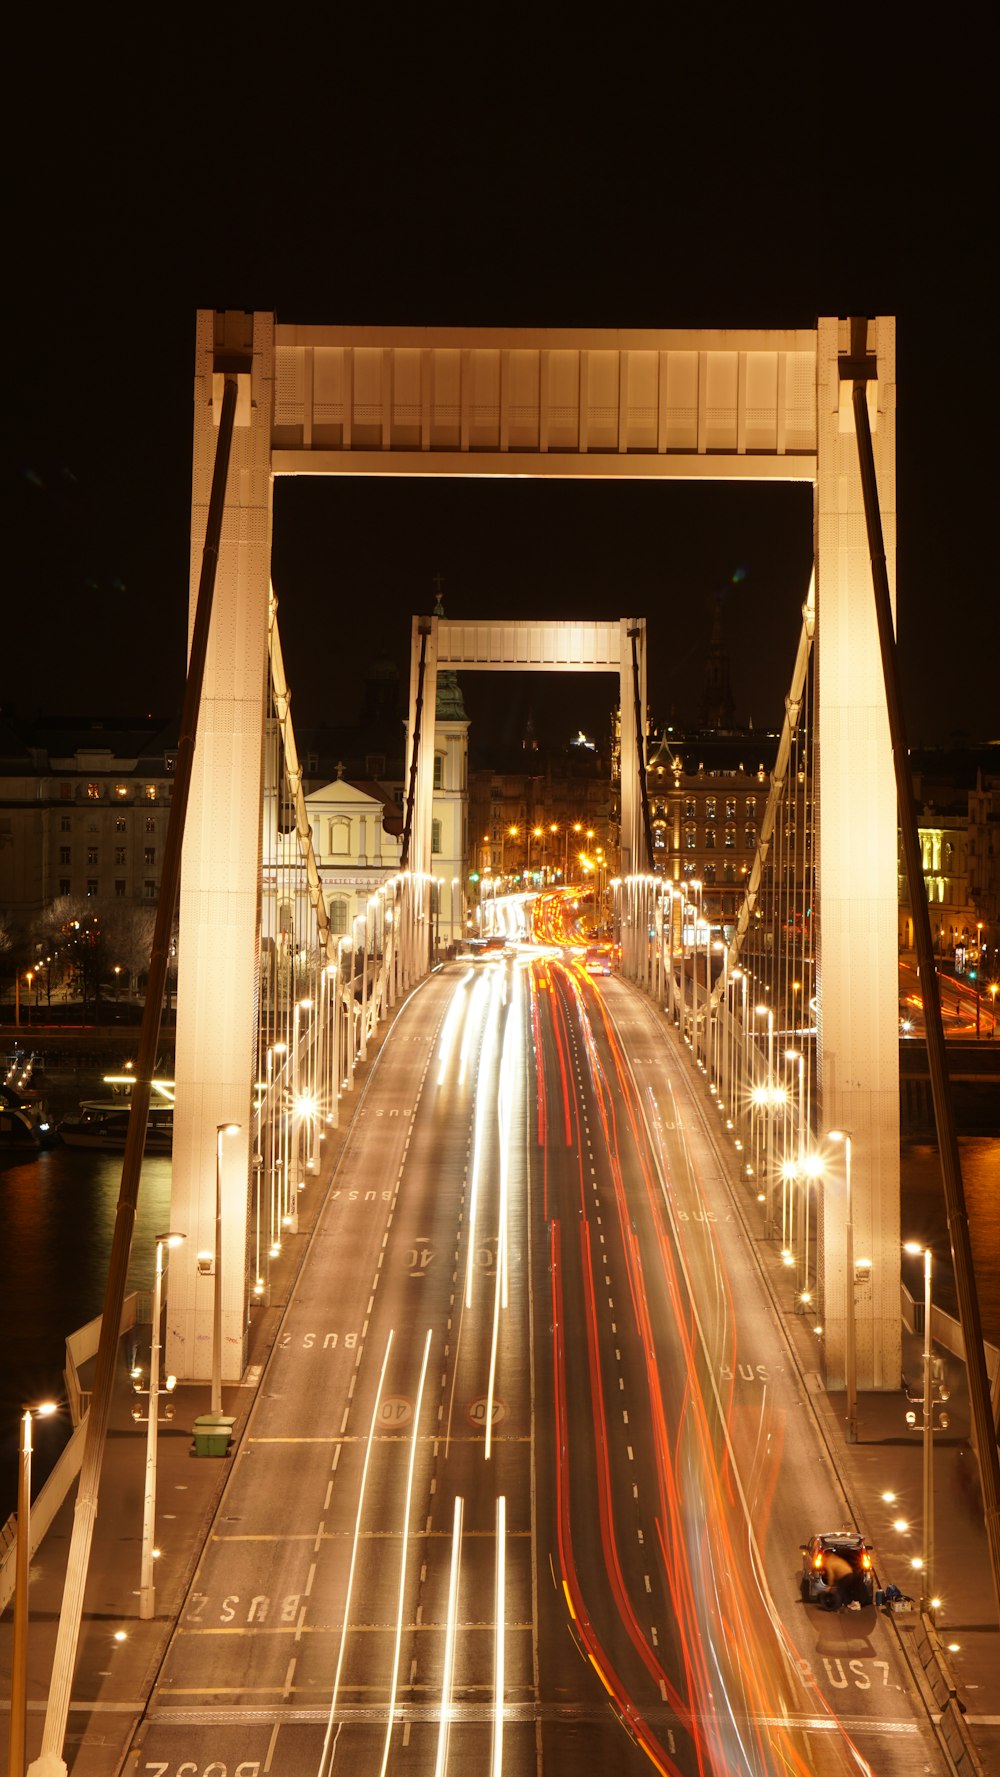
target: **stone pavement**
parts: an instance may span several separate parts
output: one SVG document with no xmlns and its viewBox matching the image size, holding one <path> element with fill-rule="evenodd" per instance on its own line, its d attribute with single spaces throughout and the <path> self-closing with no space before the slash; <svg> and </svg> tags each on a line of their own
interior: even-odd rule
<svg viewBox="0 0 1000 1777">
<path fill-rule="evenodd" d="M 138 1401 L 128 1374 L 132 1351 L 123 1341 L 104 1464 L 64 1757 L 74 1777 L 113 1777 L 136 1768 L 129 1755 L 133 1734 L 153 1685 L 225 1485 L 231 1459 L 193 1455 L 191 1427 L 210 1406 L 208 1385 L 180 1384 L 168 1398 L 174 1418 L 161 1422 L 158 1444 L 156 1606 L 152 1621 L 141 1622 L 138 1612 L 146 1427 L 132 1419 Z M 937 1614 L 937 1638 L 918 1612 L 893 1624 L 935 1714 L 942 1715 L 958 1773 L 1000 1771 L 1000 1637 L 971 1451 L 964 1366 L 949 1357 L 950 1426 L 935 1438 L 937 1584 L 943 1603 Z M 894 1582 L 906 1593 L 919 1593 L 909 1556 L 919 1542 L 922 1495 L 921 1435 L 906 1428 L 907 1400 L 902 1392 L 859 1395 L 859 1440 L 851 1446 L 844 1439 L 844 1398 L 824 1391 L 811 1317 L 797 1312 L 793 1289 L 775 1244 L 764 1241 L 761 1206 L 737 1185 L 742 1210 L 857 1525 L 873 1543 L 879 1584 Z M 337 1164 L 372 1064 L 358 1072 L 353 1104 L 342 1105 L 343 1126 L 324 1144 L 321 1176 L 301 1196 L 300 1225 L 272 1270 L 271 1303 L 252 1312 L 247 1371 L 240 1385 L 225 1386 L 223 1410 L 236 1418 L 233 1449 L 237 1446 L 325 1189 Z M 27 1743 L 29 1761 L 39 1748 L 73 1516 L 72 1492 L 35 1556 L 31 1569 Z M 0 1620 L 0 1777 L 7 1777 L 6 1702 L 9 1695 L 11 1611 Z M 921 1345 L 904 1339 L 904 1372 L 914 1393 L 921 1389 Z M 983 1760 L 978 1762 L 959 1719 L 962 1706 Z M 891 1529 L 894 1517 L 906 1516 L 916 1528 L 907 1534 Z M 148 1356 L 149 1327 L 141 1330 L 140 1362 Z M 891 1509 L 880 1496 L 890 1488 L 898 1497 Z M 802 1538 L 818 1527 L 802 1525 Z"/>
<path fill-rule="evenodd" d="M 942 1728 L 957 1772 L 1000 1772 L 1000 1638 L 975 1455 L 970 1436 L 971 1414 L 964 1363 L 945 1352 L 950 1393 L 947 1430 L 935 1432 L 933 1450 L 935 1529 L 934 1591 L 941 1601 L 932 1623 L 917 1610 L 892 1620 L 914 1675 Z M 922 1424 L 923 1340 L 903 1330 L 903 1390 L 858 1394 L 858 1441 L 846 1442 L 846 1394 L 825 1389 L 813 1314 L 800 1310 L 791 1275 L 782 1262 L 778 1241 L 765 1241 L 763 1208 L 743 1186 L 734 1186 L 774 1302 L 788 1334 L 834 1468 L 858 1529 L 873 1543 L 877 1585 L 895 1584 L 919 1604 L 922 1585 L 910 1559 L 920 1549 L 923 1508 L 923 1432 L 907 1427 L 906 1412 L 912 1409 Z M 838 1526 L 802 1525 L 803 1540 L 814 1531 Z M 894 1520 L 906 1520 L 909 1530 L 895 1530 Z"/>
</svg>

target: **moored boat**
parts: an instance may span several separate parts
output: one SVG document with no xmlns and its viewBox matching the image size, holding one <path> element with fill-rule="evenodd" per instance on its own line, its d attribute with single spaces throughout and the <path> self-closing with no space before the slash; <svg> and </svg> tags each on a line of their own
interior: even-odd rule
<svg viewBox="0 0 1000 1777">
<path fill-rule="evenodd" d="M 113 1100 L 82 1100 L 78 1111 L 65 1116 L 58 1126 L 58 1133 L 62 1141 L 68 1146 L 115 1151 L 124 1151 L 130 1116 L 130 1104 L 120 1098 Z M 146 1126 L 145 1149 L 146 1153 L 168 1153 L 172 1152 L 173 1104 L 158 1104 L 150 1107 Z"/>
</svg>

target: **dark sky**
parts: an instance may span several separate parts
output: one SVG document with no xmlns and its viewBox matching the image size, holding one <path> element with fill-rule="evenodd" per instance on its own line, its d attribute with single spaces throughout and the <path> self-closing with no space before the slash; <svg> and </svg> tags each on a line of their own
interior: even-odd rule
<svg viewBox="0 0 1000 1777">
<path fill-rule="evenodd" d="M 22 712 L 122 713 L 179 706 L 186 625 L 193 334 L 197 307 L 271 308 L 281 321 L 592 327 L 811 326 L 819 314 L 892 312 L 898 316 L 899 633 L 911 739 L 1000 738 L 994 682 L 998 637 L 991 543 L 994 373 L 988 243 L 993 228 L 983 12 L 962 13 L 962 40 L 902 41 L 874 10 L 855 44 L 849 19 L 782 9 L 702 9 L 703 30 L 667 6 L 606 14 L 591 35 L 566 12 L 505 6 L 456 13 L 370 7 L 354 26 L 338 11 L 297 31 L 290 14 L 176 35 L 164 24 L 154 52 L 103 34 L 99 16 L 19 26 L 7 161 L 13 252 L 6 279 L 11 470 L 3 519 L 8 565 L 1 702 Z M 352 716 L 362 671 L 376 652 L 407 660 L 409 621 L 442 573 L 449 615 L 648 616 L 652 716 L 695 717 L 713 594 L 722 593 L 738 717 L 764 726 L 780 720 L 811 557 L 810 493 L 798 487 L 376 481 L 278 484 L 274 566 L 286 662 L 299 722 Z M 538 691 L 543 711 L 599 722 L 611 681 Z M 498 723 L 509 704 L 484 679 L 465 685 L 473 712 Z"/>
</svg>

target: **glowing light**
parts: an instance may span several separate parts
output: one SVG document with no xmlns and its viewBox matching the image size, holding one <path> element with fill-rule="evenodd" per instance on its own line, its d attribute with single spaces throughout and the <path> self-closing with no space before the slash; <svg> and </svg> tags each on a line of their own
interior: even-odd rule
<svg viewBox="0 0 1000 1777">
<path fill-rule="evenodd" d="M 383 1358 L 370 1424 L 358 1499 L 352 1551 L 343 1616 L 343 1624 L 333 1688 L 321 1760 L 321 1769 L 325 1769 L 334 1722 L 347 1636 L 350 1607 L 368 1470 L 388 1362 L 395 1332 L 390 1328 Z"/>
<path fill-rule="evenodd" d="M 452 1706 L 454 1673 L 463 1500 L 457 1496 L 454 1503 L 453 1529 L 448 1599 L 448 1607 L 437 1753 L 435 1765 L 435 1777 L 445 1777 L 447 1762 Z"/>
<path fill-rule="evenodd" d="M 504 1688 L 505 1560 L 505 1496 L 500 1496 L 497 1501 L 496 1532 L 496 1588 L 495 1595 L 494 1710 L 492 1760 L 492 1777 L 502 1777 Z"/>
<path fill-rule="evenodd" d="M 386 1733 L 379 1777 L 386 1777 L 392 1731 L 394 1724 L 403 1620 L 404 1602 L 413 1480 L 419 1421 L 432 1335 L 429 1328 L 426 1337 L 414 1412 L 403 1517 L 402 1540 L 395 1645 L 389 1700 L 387 1708 Z"/>
</svg>

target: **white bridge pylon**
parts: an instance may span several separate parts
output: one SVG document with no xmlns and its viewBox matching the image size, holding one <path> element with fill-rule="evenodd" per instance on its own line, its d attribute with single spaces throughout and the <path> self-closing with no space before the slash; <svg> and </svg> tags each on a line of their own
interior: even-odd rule
<svg viewBox="0 0 1000 1777">
<path fill-rule="evenodd" d="M 813 484 L 820 739 L 818 850 L 823 913 L 818 968 L 821 1125 L 852 1136 L 854 1242 L 872 1263 L 856 1300 L 858 1386 L 894 1389 L 900 1374 L 898 1016 L 896 798 L 851 404 L 852 381 L 866 378 L 890 584 L 895 585 L 895 324 L 888 316 L 868 320 L 863 370 L 853 361 L 850 322 L 826 317 L 807 329 L 679 330 L 422 329 L 279 325 L 271 314 L 204 311 L 198 315 L 195 368 L 191 610 L 199 578 L 223 377 L 235 354 L 253 362 L 240 390 L 182 870 L 176 1071 L 177 1097 L 171 1224 L 189 1236 L 172 1261 L 167 1363 L 181 1377 L 209 1375 L 211 1293 L 199 1295 L 196 1253 L 212 1241 L 217 1126 L 236 1121 L 223 1180 L 224 1375 L 236 1381 L 246 1360 L 246 1249 L 258 973 L 261 794 L 273 483 L 276 474 L 796 480 Z M 847 1293 L 845 1195 L 833 1178 L 826 1185 L 821 1259 L 828 1380 L 843 1380 Z M 440 619 L 431 641 L 463 672 L 475 663 L 450 657 L 458 625 Z M 415 845 L 429 848 L 429 789 L 421 783 Z M 417 772 L 433 770 L 429 746 Z"/>
<path fill-rule="evenodd" d="M 644 749 L 646 725 L 646 620 L 626 617 L 616 621 L 522 621 L 466 622 L 442 617 L 413 617 L 406 783 L 410 785 L 418 706 L 421 710 L 410 866 L 418 873 L 433 875 L 432 820 L 435 715 L 437 671 L 614 673 L 619 677 L 621 708 L 621 797 L 620 850 L 622 874 L 648 869 L 643 832 L 639 742 Z M 636 709 L 636 674 L 638 678 L 638 721 Z"/>
</svg>

